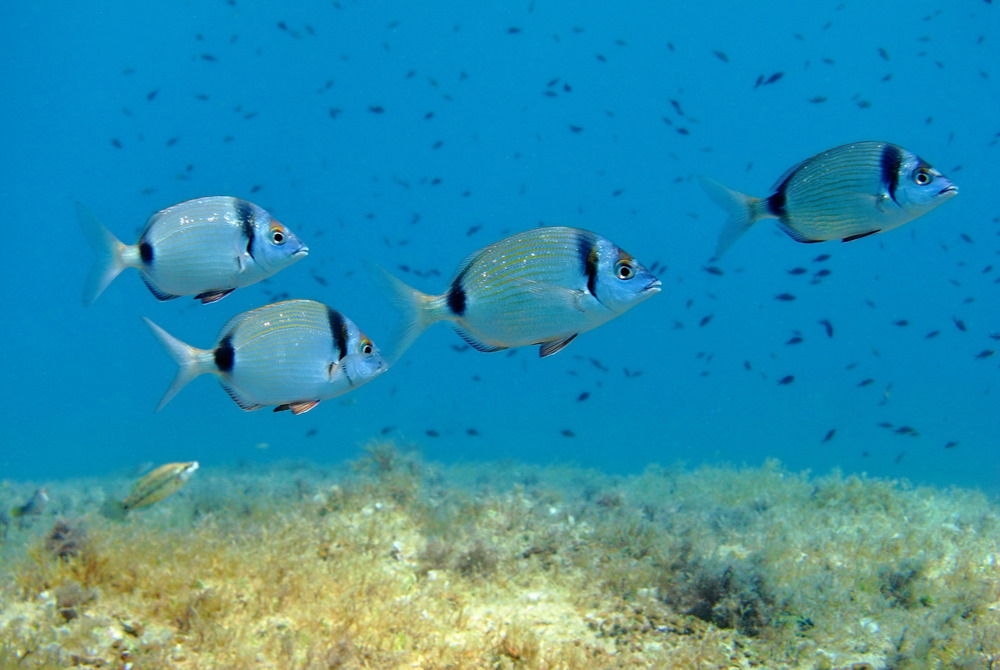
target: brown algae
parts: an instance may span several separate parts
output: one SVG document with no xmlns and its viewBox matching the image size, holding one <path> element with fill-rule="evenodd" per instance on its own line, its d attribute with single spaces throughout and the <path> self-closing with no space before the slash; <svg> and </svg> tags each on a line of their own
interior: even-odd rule
<svg viewBox="0 0 1000 670">
<path fill-rule="evenodd" d="M 99 515 L 102 481 L 48 482 L 50 508 L 29 522 L 0 524 L 0 668 L 273 669 L 388 668 L 469 669 L 740 668 L 880 669 L 1000 667 L 1000 507 L 978 492 L 936 489 L 859 476 L 794 474 L 771 462 L 759 468 L 707 467 L 691 471 L 652 466 L 639 476 L 615 477 L 583 469 L 506 464 L 432 465 L 384 440 L 367 445 L 361 458 L 344 468 L 297 464 L 225 471 L 209 469 L 168 500 L 118 522 Z M 27 498 L 36 485 L 4 481 L 0 494 L 13 501 Z"/>
</svg>

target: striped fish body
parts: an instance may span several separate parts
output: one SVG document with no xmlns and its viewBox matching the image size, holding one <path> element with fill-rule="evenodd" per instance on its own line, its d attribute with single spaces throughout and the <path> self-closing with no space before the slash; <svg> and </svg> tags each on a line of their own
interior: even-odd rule
<svg viewBox="0 0 1000 670">
<path fill-rule="evenodd" d="M 708 179 L 701 180 L 710 196 L 731 214 L 720 237 L 716 256 L 720 255 L 757 220 L 775 217 L 781 229 L 798 242 L 818 242 L 839 239 L 849 241 L 898 227 L 928 212 L 956 194 L 958 189 L 950 180 L 916 155 L 896 145 L 884 142 L 863 141 L 827 150 L 792 167 L 779 178 L 768 197 L 756 198 L 739 193 Z"/>
<path fill-rule="evenodd" d="M 184 486 L 200 465 L 196 462 L 169 463 L 158 467 L 141 478 L 134 484 L 127 498 L 121 504 L 121 508 L 125 511 L 154 504 L 171 495 Z"/>
<path fill-rule="evenodd" d="M 446 293 L 438 296 L 425 295 L 394 279 L 397 298 L 409 311 L 408 323 L 400 349 L 404 349 L 427 326 L 439 320 L 450 320 L 464 340 L 478 350 L 490 352 L 518 346 L 540 345 L 541 356 L 553 355 L 582 332 L 590 330 L 614 318 L 659 291 L 660 281 L 631 256 L 606 239 L 588 231 L 565 227 L 545 227 L 531 230 L 506 238 L 470 255 L 458 268 Z"/>
<path fill-rule="evenodd" d="M 187 201 L 167 208 L 151 215 L 136 245 L 124 245 L 85 209 L 78 207 L 81 224 L 99 257 L 88 280 L 84 301 L 92 302 L 121 271 L 129 267 L 136 268 L 150 291 L 162 301 L 190 294 L 205 303 L 217 301 L 235 289 L 260 281 L 305 256 L 309 250 L 287 227 L 272 218 L 269 213 L 253 203 L 231 196 L 214 196 Z"/>
<path fill-rule="evenodd" d="M 277 303 L 243 313 L 230 320 L 223 328 L 216 346 L 209 350 L 197 349 L 177 340 L 147 319 L 148 324 L 180 366 L 177 376 L 159 404 L 159 410 L 190 380 L 203 373 L 216 374 L 225 390 L 243 410 L 254 410 L 266 406 L 275 406 L 275 411 L 288 409 L 297 414 L 307 411 L 323 400 L 338 396 L 369 381 L 383 372 L 387 367 L 379 351 L 357 326 L 343 315 L 321 303 L 308 300 L 294 300 Z"/>
</svg>

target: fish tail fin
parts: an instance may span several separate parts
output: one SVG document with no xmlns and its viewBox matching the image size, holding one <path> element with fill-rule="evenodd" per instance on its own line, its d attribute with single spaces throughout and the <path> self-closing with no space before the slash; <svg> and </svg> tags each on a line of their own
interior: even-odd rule
<svg viewBox="0 0 1000 670">
<path fill-rule="evenodd" d="M 124 505 L 123 502 L 113 498 L 106 497 L 100 508 L 100 514 L 104 517 L 111 520 L 120 522 L 125 520 L 128 510 Z"/>
<path fill-rule="evenodd" d="M 205 351 L 187 344 L 171 335 L 148 318 L 143 317 L 144 320 L 179 367 L 174 379 L 157 406 L 156 411 L 160 410 L 185 386 L 196 377 L 208 371 L 202 363 L 202 355 Z"/>
<path fill-rule="evenodd" d="M 760 218 L 756 205 L 759 199 L 742 193 L 728 187 L 706 176 L 699 176 L 700 184 L 708 196 L 728 213 L 729 217 L 720 234 L 715 253 L 715 258 L 721 257 L 735 242 L 744 233 Z"/>
<path fill-rule="evenodd" d="M 16 506 L 10 509 L 10 517 L 14 518 L 18 518 L 24 515 L 24 509 L 20 506 Z"/>
<path fill-rule="evenodd" d="M 122 256 L 126 246 L 98 220 L 96 216 L 82 204 L 78 202 L 76 206 L 78 222 L 88 242 L 95 252 L 96 257 L 87 277 L 83 297 L 85 306 L 92 304 L 121 271 L 128 267 Z"/>
<path fill-rule="evenodd" d="M 440 319 L 433 307 L 434 297 L 417 290 L 379 266 L 369 263 L 374 270 L 372 274 L 381 290 L 401 313 L 401 318 L 387 346 L 384 350 L 389 367 L 393 366 L 426 328 Z"/>
</svg>

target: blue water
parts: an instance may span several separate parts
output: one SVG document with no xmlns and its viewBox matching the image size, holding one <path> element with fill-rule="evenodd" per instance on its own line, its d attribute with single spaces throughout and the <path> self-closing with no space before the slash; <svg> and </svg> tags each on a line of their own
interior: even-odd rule
<svg viewBox="0 0 1000 670">
<path fill-rule="evenodd" d="M 998 9 L 989 2 L 633 3 L 517 2 L 236 2 L 4 4 L 0 7 L 4 215 L 5 228 L 0 477 L 43 479 L 116 471 L 142 463 L 198 459 L 203 465 L 281 459 L 333 462 L 357 456 L 358 444 L 381 433 L 418 445 L 428 459 L 571 462 L 626 474 L 653 463 L 781 460 L 793 469 L 860 471 L 930 483 L 998 489 L 998 357 L 975 357 L 999 346 L 997 210 Z M 139 318 L 147 315 L 189 343 L 208 348 L 227 319 L 283 293 L 324 301 L 348 315 L 377 342 L 390 334 L 394 313 L 372 284 L 364 262 L 443 273 L 439 278 L 400 274 L 423 291 L 442 292 L 455 265 L 468 253 L 508 234 L 544 223 L 585 227 L 608 237 L 647 264 L 665 264 L 663 292 L 543 361 L 533 348 L 493 354 L 454 351 L 460 338 L 440 323 L 424 334 L 396 367 L 369 385 L 303 415 L 241 412 L 210 377 L 197 379 L 158 414 L 153 411 L 175 367 Z M 756 226 L 717 264 L 721 275 L 706 272 L 724 216 L 693 179 L 703 173 L 745 192 L 763 196 L 785 168 L 826 148 L 866 138 L 893 141 L 923 156 L 959 184 L 960 196 L 903 228 L 852 243 L 797 244 L 766 222 Z M 81 201 L 123 239 L 132 243 L 150 213 L 188 198 L 224 194 L 251 198 L 295 230 L 312 249 L 307 260 L 213 305 L 155 301 L 132 270 L 122 274 L 89 309 L 80 302 L 91 255 L 75 223 L 74 202 Z M 784 72 L 775 84 L 754 88 L 757 77 Z M 832 274 L 810 284 L 821 267 Z"/>
</svg>

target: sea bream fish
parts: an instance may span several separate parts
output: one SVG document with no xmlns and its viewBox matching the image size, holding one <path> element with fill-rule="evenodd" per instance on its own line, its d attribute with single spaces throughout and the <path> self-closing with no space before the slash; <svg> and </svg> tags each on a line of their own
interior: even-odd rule
<svg viewBox="0 0 1000 670">
<path fill-rule="evenodd" d="M 308 249 L 294 233 L 259 206 L 239 198 L 228 196 L 211 196 L 183 202 L 157 212 L 150 217 L 135 246 L 123 244 L 82 205 L 77 205 L 80 224 L 97 257 L 86 282 L 84 297 L 85 304 L 92 303 L 119 273 L 130 267 L 136 268 L 149 290 L 161 301 L 191 295 L 205 303 L 218 301 L 234 290 L 265 279 L 307 255 Z"/>
<path fill-rule="evenodd" d="M 526 345 L 540 345 L 540 356 L 545 357 L 559 352 L 582 332 L 596 328 L 658 292 L 662 284 L 641 263 L 607 239 L 589 231 L 567 227 L 541 227 L 508 237 L 471 254 L 459 266 L 446 292 L 440 295 L 427 295 L 385 272 L 393 298 L 404 310 L 404 326 L 390 358 L 394 360 L 430 325 L 440 320 L 451 321 L 459 335 L 471 346 L 479 351 L 490 352 Z"/>
<path fill-rule="evenodd" d="M 729 213 L 730 217 L 721 232 L 715 255 L 720 256 L 758 220 L 777 217 L 779 227 L 796 241 L 806 243 L 840 239 L 846 242 L 898 227 L 926 213 L 958 193 L 958 188 L 946 177 L 918 156 L 895 144 L 873 141 L 862 141 L 829 149 L 790 168 L 778 180 L 767 197 L 759 198 L 740 193 L 706 177 L 700 179 L 708 195 Z"/>
<path fill-rule="evenodd" d="M 275 406 L 274 411 L 290 410 L 294 414 L 301 414 L 315 407 L 320 401 L 341 395 L 372 380 L 387 369 L 384 359 L 372 341 L 347 317 L 321 303 L 309 300 L 292 300 L 276 303 L 242 313 L 233 318 L 224 326 L 214 348 L 201 350 L 177 339 L 147 318 L 146 322 L 179 366 L 176 376 L 157 407 L 157 412 L 195 377 L 207 373 L 216 374 L 222 386 L 242 410 L 255 410 L 265 406 Z"/>
</svg>

